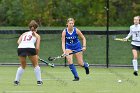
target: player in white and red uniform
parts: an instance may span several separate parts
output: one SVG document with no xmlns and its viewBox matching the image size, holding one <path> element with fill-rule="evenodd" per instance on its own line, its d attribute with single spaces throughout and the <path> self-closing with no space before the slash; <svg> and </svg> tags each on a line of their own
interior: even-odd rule
<svg viewBox="0 0 140 93">
<path fill-rule="evenodd" d="M 126 38 L 124 38 L 124 40 L 128 40 L 132 35 L 132 40 L 131 44 L 132 46 L 133 60 L 132 61 L 134 69 L 134 73 L 132 73 L 136 76 L 138 76 L 138 62 L 137 61 L 138 53 L 140 50 L 140 23 L 139 25 L 140 17 L 139 16 L 135 16 L 134 19 L 134 25 L 131 25 L 130 27 L 130 31 Z"/>
<path fill-rule="evenodd" d="M 41 73 L 40 68 L 38 64 L 38 54 L 40 47 L 40 36 L 36 33 L 37 31 L 38 24 L 33 20 L 32 20 L 29 25 L 30 31 L 23 33 L 19 38 L 17 42 L 19 44 L 18 49 L 18 54 L 21 65 L 18 69 L 16 75 L 16 77 L 14 83 L 16 85 L 18 85 L 21 77 L 23 73 L 26 66 L 26 58 L 28 55 L 28 57 L 32 63 L 34 68 L 34 70 L 37 80 L 37 85 L 42 85 L 43 83 L 41 77 Z"/>
</svg>

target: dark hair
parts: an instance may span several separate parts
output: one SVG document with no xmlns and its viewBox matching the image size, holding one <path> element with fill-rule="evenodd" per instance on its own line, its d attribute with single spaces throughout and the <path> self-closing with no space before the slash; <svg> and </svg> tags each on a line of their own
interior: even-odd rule
<svg viewBox="0 0 140 93">
<path fill-rule="evenodd" d="M 29 22 L 29 27 L 31 31 L 34 31 L 38 26 L 37 22 L 35 20 L 31 20 L 30 24 Z"/>
</svg>

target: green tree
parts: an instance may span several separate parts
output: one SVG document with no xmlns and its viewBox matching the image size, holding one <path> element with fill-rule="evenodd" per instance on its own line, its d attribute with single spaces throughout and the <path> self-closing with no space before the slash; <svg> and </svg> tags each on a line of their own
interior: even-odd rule
<svg viewBox="0 0 140 93">
<path fill-rule="evenodd" d="M 133 10 L 134 11 L 132 7 L 132 1 L 130 0 L 114 0 L 110 1 L 110 25 L 112 26 L 115 25 L 120 26 L 124 25 L 122 26 L 127 26 L 131 24 L 132 19 L 135 14 L 133 14 Z"/>
<path fill-rule="evenodd" d="M 2 22 L 2 24 L 6 25 L 6 24 L 14 26 L 19 25 L 19 26 L 22 25 L 22 20 L 23 22 L 22 17 L 23 19 L 22 5 L 20 1 L 21 0 L 13 0 L 15 1 L 11 0 L 2 0 L 0 5 L 1 19 L 0 19 Z"/>
<path fill-rule="evenodd" d="M 72 17 L 75 19 L 76 19 L 76 25 L 79 26 L 105 26 L 106 24 L 106 12 L 104 8 L 106 3 L 106 0 L 0 0 L 0 25 L 19 26 L 27 26 L 27 25 L 32 19 L 36 20 L 39 24 L 41 26 L 64 26 L 66 23 L 67 18 Z M 110 26 L 127 26 L 131 24 L 132 24 L 133 15 L 134 16 L 139 15 L 140 13 L 140 0 L 109 0 L 110 8 Z"/>
<path fill-rule="evenodd" d="M 46 20 L 43 18 L 47 18 L 43 16 L 49 16 L 44 14 L 48 11 L 46 10 L 47 8 L 46 7 L 48 3 L 48 1 L 46 0 L 40 0 L 42 1 L 38 0 L 23 0 L 22 3 L 24 15 L 24 18 L 25 22 L 23 23 L 27 24 L 30 20 L 35 19 L 33 20 L 39 21 L 37 22 L 41 25 L 44 25 Z"/>
</svg>

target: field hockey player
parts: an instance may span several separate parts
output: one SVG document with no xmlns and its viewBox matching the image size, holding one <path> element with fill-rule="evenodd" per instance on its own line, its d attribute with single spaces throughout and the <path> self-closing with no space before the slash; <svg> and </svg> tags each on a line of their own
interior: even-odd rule
<svg viewBox="0 0 140 93">
<path fill-rule="evenodd" d="M 138 64 L 137 60 L 138 56 L 138 52 L 140 52 L 140 23 L 139 25 L 140 17 L 139 16 L 135 16 L 133 20 L 134 23 L 135 24 L 130 26 L 130 31 L 126 38 L 123 39 L 127 41 L 132 35 L 132 43 L 131 41 L 132 48 L 133 58 L 132 62 L 133 64 L 134 70 L 133 74 L 136 76 L 138 76 Z"/>
<path fill-rule="evenodd" d="M 82 50 L 85 51 L 86 49 L 86 40 L 84 36 L 81 32 L 80 30 L 75 27 L 74 28 L 74 24 L 75 20 L 72 18 L 68 18 L 67 22 L 66 26 L 67 24 L 67 28 L 63 30 L 62 35 L 62 46 L 63 54 L 68 54 L 73 52 L 74 51 Z M 70 69 L 74 76 L 74 80 L 72 81 L 79 81 L 79 77 L 76 69 L 73 63 L 73 55 L 68 55 L 70 56 L 66 56 L 69 66 Z M 89 70 L 88 66 L 90 66 L 85 62 L 83 60 L 83 56 L 82 51 L 80 52 L 78 52 L 74 54 L 77 60 L 78 64 L 79 65 L 85 68 L 86 74 L 89 74 Z M 82 44 L 84 45 L 81 45 L 80 40 L 79 41 L 78 36 L 82 39 Z"/>
<path fill-rule="evenodd" d="M 40 68 L 38 64 L 38 55 L 40 47 L 40 36 L 36 33 L 37 31 L 38 23 L 37 25 L 36 21 L 32 20 L 29 24 L 30 31 L 23 33 L 19 38 L 17 42 L 19 44 L 18 49 L 18 54 L 21 65 L 20 66 L 17 70 L 16 76 L 15 78 L 14 85 L 19 85 L 21 77 L 25 69 L 26 65 L 26 57 L 28 57 L 32 63 L 34 68 L 35 75 L 37 80 L 37 85 L 42 85 L 43 83 L 41 77 L 41 73 Z M 35 44 L 37 45 L 34 45 Z M 30 79 L 30 76 L 29 77 Z"/>
</svg>

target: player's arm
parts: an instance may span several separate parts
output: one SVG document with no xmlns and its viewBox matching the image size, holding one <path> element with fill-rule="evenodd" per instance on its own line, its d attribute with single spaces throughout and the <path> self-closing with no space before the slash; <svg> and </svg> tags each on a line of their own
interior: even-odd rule
<svg viewBox="0 0 140 93">
<path fill-rule="evenodd" d="M 22 35 L 21 35 L 18 40 L 17 42 L 19 45 L 22 39 Z"/>
<path fill-rule="evenodd" d="M 19 38 L 17 42 L 19 45 L 21 43 L 23 35 L 27 33 L 26 32 L 22 34 Z"/>
<path fill-rule="evenodd" d="M 86 38 L 85 37 L 80 30 L 76 28 L 76 31 L 78 35 L 82 40 L 83 48 L 83 50 L 86 50 Z"/>
<path fill-rule="evenodd" d="M 62 38 L 62 48 L 64 55 L 65 53 L 65 37 L 66 33 L 65 30 L 63 30 L 61 40 Z"/>
<path fill-rule="evenodd" d="M 128 35 L 124 38 L 122 39 L 125 41 L 127 41 L 132 35 L 132 31 L 130 26 L 130 31 Z"/>
<path fill-rule="evenodd" d="M 41 38 L 40 35 L 39 35 L 36 33 L 35 32 L 37 40 L 36 41 L 36 51 L 37 55 L 38 55 L 40 48 L 40 42 Z"/>
</svg>

